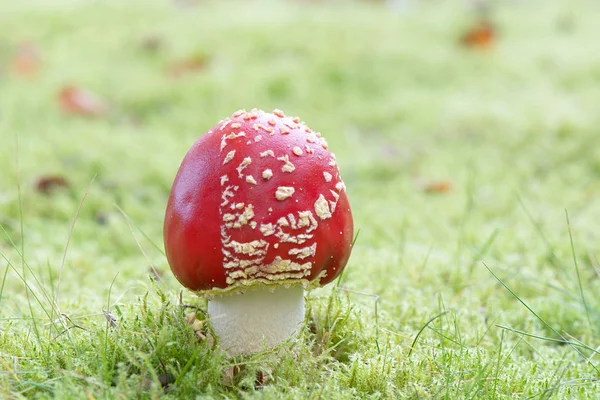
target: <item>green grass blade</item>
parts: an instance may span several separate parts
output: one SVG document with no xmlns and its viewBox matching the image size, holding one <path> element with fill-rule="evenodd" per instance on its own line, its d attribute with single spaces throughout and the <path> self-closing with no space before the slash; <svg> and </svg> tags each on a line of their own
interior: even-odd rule
<svg viewBox="0 0 600 400">
<path fill-rule="evenodd" d="M 533 315 L 547 327 L 565 342 L 571 346 L 581 357 L 587 360 L 587 357 L 579 350 L 577 346 L 572 346 L 569 342 L 564 336 L 548 323 L 540 316 L 511 289 L 484 263 L 483 264 L 485 267 L 504 288 L 516 299 Z M 600 373 L 600 370 L 588 360 L 588 364 L 597 372 Z"/>
<path fill-rule="evenodd" d="M 113 204 L 125 218 L 129 225 L 130 223 L 130 230 L 132 224 L 148 241 L 152 246 L 164 256 L 166 257 L 166 254 L 164 250 L 159 246 L 138 226 L 127 214 L 121 207 L 116 204 Z"/>
<path fill-rule="evenodd" d="M 450 311 L 446 310 L 436 315 L 428 320 L 420 329 L 414 339 L 410 347 L 409 354 L 408 352 L 408 357 L 410 357 L 414 349 L 419 338 L 422 333 L 432 322 L 445 315 Z"/>
<path fill-rule="evenodd" d="M 565 214 L 568 230 L 570 240 L 570 244 L 573 261 L 575 267 L 581 301 L 583 305 L 587 319 L 588 325 L 591 332 L 594 332 L 596 329 L 593 324 L 591 320 L 589 307 L 584 294 L 583 287 L 581 279 L 579 267 L 576 254 L 571 225 L 568 212 L 565 208 Z"/>
</svg>

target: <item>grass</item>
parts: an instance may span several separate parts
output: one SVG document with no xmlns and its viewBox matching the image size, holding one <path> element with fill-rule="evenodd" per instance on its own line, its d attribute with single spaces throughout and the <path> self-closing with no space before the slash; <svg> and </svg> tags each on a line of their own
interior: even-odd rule
<svg viewBox="0 0 600 400">
<path fill-rule="evenodd" d="M 361 398 L 599 398 L 600 293 L 598 236 L 600 178 L 599 113 L 600 53 L 597 48 L 599 6 L 586 0 L 550 5 L 540 1 L 496 3 L 491 12 L 499 33 L 493 50 L 463 49 L 456 41 L 477 16 L 461 2 L 426 2 L 403 13 L 393 13 L 374 3 L 313 4 L 258 2 L 208 2 L 184 9 L 161 3 L 54 1 L 2 3 L 0 13 L 0 171 L 0 398 Z M 360 234 L 342 283 L 309 293 L 306 331 L 300 341 L 287 343 L 279 351 L 237 360 L 227 360 L 209 340 L 199 340 L 193 328 L 210 336 L 202 322 L 206 302 L 183 290 L 170 273 L 162 249 L 162 219 L 170 186 L 182 157 L 197 137 L 236 109 L 283 109 L 324 133 L 339 162 Z M 108 113 L 94 119 L 67 115 L 58 107 L 57 92 L 68 83 L 93 91 L 108 104 Z M 39 48 L 39 72 L 26 78 L 9 67 L 19 44 L 27 41 Z M 207 65 L 176 78 L 164 71 L 193 56 L 205 58 Z M 44 195 L 35 188 L 41 176 L 62 176 L 69 184 Z M 423 190 L 440 181 L 447 190 Z"/>
</svg>

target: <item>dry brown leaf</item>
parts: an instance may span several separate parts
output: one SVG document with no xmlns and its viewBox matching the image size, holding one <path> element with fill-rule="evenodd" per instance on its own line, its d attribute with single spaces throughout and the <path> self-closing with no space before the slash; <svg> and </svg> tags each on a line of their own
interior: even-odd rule
<svg viewBox="0 0 600 400">
<path fill-rule="evenodd" d="M 35 186 L 38 192 L 48 195 L 50 195 L 54 190 L 62 188 L 67 188 L 69 185 L 68 181 L 63 177 L 58 175 L 51 175 L 47 176 L 43 176 L 37 179 Z"/>
<path fill-rule="evenodd" d="M 270 382 L 271 378 L 271 374 L 265 371 L 260 370 L 256 372 L 255 387 L 255 389 L 259 389 L 264 387 L 265 386 Z"/>
<path fill-rule="evenodd" d="M 86 89 L 72 85 L 68 85 L 61 89 L 58 95 L 58 99 L 60 107 L 66 114 L 90 117 L 96 117 L 105 115 L 108 109 L 106 103 L 98 96 L 94 93 Z"/>
<path fill-rule="evenodd" d="M 181 77 L 187 74 L 200 71 L 206 68 L 208 61 L 207 57 L 203 55 L 196 55 L 177 62 L 172 63 L 167 69 L 167 74 L 172 77 L 177 78 Z"/>
<path fill-rule="evenodd" d="M 494 44 L 496 37 L 496 30 L 492 23 L 488 20 L 480 20 L 477 25 L 468 30 L 461 38 L 461 44 L 466 47 L 480 49 L 490 49 Z"/>
<path fill-rule="evenodd" d="M 453 186 L 451 182 L 443 180 L 433 181 L 427 182 L 423 184 L 422 188 L 425 193 L 439 194 L 443 194 L 451 192 L 453 188 Z"/>
<path fill-rule="evenodd" d="M 26 77 L 30 77 L 35 75 L 38 73 L 41 66 L 41 60 L 38 47 L 31 43 L 23 43 L 18 46 L 15 55 L 11 63 L 11 68 L 15 75 Z"/>
</svg>

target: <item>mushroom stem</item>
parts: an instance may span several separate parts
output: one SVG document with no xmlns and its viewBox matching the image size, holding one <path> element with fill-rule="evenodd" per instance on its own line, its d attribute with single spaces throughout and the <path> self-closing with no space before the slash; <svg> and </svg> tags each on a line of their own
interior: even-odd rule
<svg viewBox="0 0 600 400">
<path fill-rule="evenodd" d="M 282 286 L 277 288 L 267 287 L 262 287 L 251 289 L 244 293 L 216 296 L 208 301 L 208 311 L 213 329 L 219 340 L 221 348 L 231 356 L 256 352 L 274 347 L 298 333 L 304 320 L 304 298 L 302 285 L 295 285 L 288 288 Z"/>
</svg>

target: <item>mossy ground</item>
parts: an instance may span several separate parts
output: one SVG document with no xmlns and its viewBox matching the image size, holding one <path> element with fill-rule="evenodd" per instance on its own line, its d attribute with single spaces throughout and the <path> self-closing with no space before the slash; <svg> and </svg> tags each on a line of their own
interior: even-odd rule
<svg viewBox="0 0 600 400">
<path fill-rule="evenodd" d="M 598 265 L 600 206 L 600 50 L 599 5 L 593 2 L 495 2 L 490 14 L 498 29 L 493 49 L 482 50 L 460 47 L 458 39 L 477 17 L 462 1 L 424 2 L 405 12 L 395 13 L 376 3 L 204 2 L 189 8 L 155 2 L 82 2 L 55 0 L 44 2 L 3 2 L 0 8 L 0 224 L 0 398 L 73 398 L 361 398 L 600 398 L 600 354 L 600 284 Z M 283 109 L 324 134 L 337 155 L 360 234 L 341 284 L 309 293 L 306 334 L 298 342 L 286 344 L 277 357 L 270 353 L 230 361 L 206 341 L 197 341 L 188 313 L 195 312 L 202 321 L 205 302 L 182 290 L 170 273 L 162 249 L 162 220 L 170 185 L 183 155 L 199 135 L 239 108 Z M 57 94 L 67 83 L 93 91 L 108 103 L 108 111 L 96 119 L 67 115 L 58 107 Z M 34 43 L 39 52 L 38 72 L 23 77 L 9 65 L 22 42 Z M 69 184 L 44 195 L 35 188 L 42 176 L 63 176 Z M 165 71 L 194 56 L 206 63 L 176 78 Z M 155 282 L 151 266 L 161 275 Z"/>
</svg>

